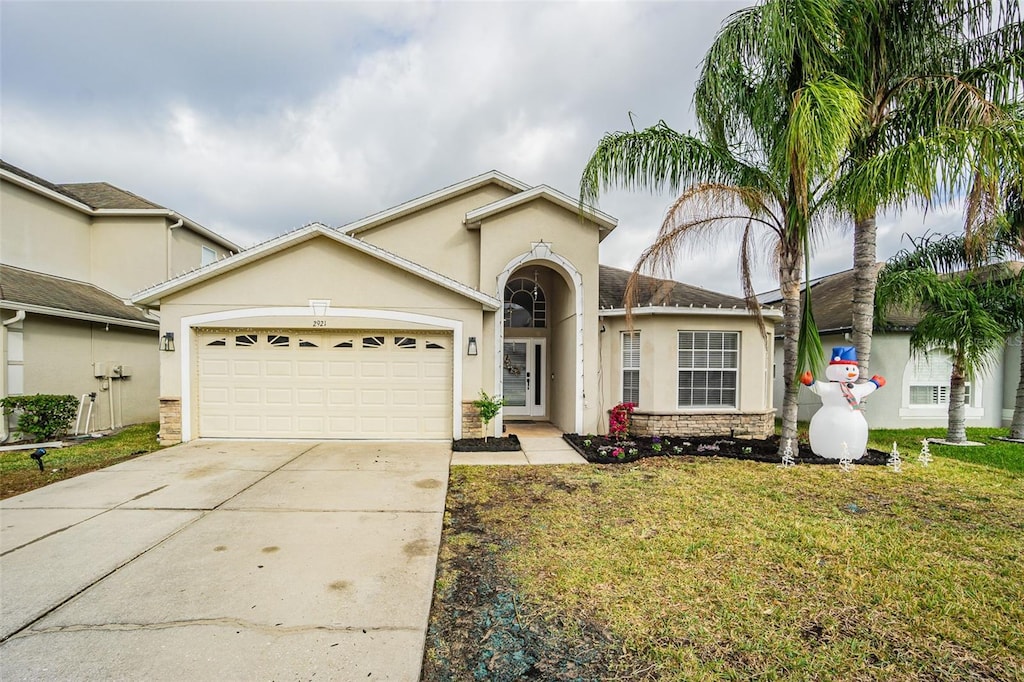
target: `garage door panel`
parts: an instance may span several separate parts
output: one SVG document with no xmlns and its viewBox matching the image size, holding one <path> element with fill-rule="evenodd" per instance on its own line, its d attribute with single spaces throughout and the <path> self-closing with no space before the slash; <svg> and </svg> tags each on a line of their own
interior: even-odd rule
<svg viewBox="0 0 1024 682">
<path fill-rule="evenodd" d="M 326 333 L 270 330 L 266 332 L 233 332 L 201 333 L 198 338 L 197 367 L 198 424 L 200 436 L 283 438 L 451 438 L 452 421 L 452 365 L 450 336 L 439 334 L 360 332 L 344 335 Z M 207 345 L 225 338 L 225 345 Z"/>
<path fill-rule="evenodd" d="M 291 406 L 293 402 L 293 393 L 292 389 L 286 388 L 267 388 L 264 393 L 264 400 L 268 405 L 287 406 Z"/>
</svg>

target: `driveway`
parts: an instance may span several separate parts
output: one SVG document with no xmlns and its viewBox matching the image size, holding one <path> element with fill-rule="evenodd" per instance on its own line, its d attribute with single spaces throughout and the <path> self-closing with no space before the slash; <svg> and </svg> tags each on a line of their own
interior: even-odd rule
<svg viewBox="0 0 1024 682">
<path fill-rule="evenodd" d="M 421 664 L 445 500 L 450 450 L 446 443 L 197 441 L 151 454 L 0 502 L 0 678 L 6 681 L 27 679 L 212 680 L 418 680 Z"/>
</svg>

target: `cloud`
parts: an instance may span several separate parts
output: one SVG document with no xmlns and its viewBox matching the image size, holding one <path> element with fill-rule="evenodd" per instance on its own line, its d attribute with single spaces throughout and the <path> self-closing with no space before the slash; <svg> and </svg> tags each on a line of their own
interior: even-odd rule
<svg viewBox="0 0 1024 682">
<path fill-rule="evenodd" d="M 251 244 L 314 220 L 340 225 L 493 168 L 533 184 L 545 183 L 574 196 L 583 167 L 603 133 L 629 127 L 631 111 L 639 128 L 663 119 L 680 131 L 692 128 L 691 100 L 702 57 L 724 17 L 744 3 L 706 2 L 658 3 L 347 3 L 154 2 L 4 3 L 0 39 L 2 157 L 54 182 L 109 181 L 178 211 L 242 244 Z M 603 263 L 629 268 L 649 242 L 673 197 L 614 191 L 602 196 L 601 208 L 621 220 L 602 246 Z M 724 244 L 680 264 L 678 278 L 727 293 L 739 293 L 735 250 Z M 815 261 L 840 270 L 850 246 L 838 240 Z M 880 244 L 890 249 L 910 219 L 880 225 Z M 771 272 L 761 272 L 764 288 L 771 288 Z"/>
</svg>

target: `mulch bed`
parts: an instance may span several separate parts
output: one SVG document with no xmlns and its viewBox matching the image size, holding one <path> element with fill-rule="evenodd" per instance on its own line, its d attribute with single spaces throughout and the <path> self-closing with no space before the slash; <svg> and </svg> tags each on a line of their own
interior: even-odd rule
<svg viewBox="0 0 1024 682">
<path fill-rule="evenodd" d="M 512 452 L 521 450 L 520 442 L 518 438 L 514 433 L 509 435 L 501 437 L 477 438 L 468 438 L 453 440 L 452 446 L 452 450 L 456 452 Z"/>
<path fill-rule="evenodd" d="M 620 442 L 608 436 L 564 434 L 563 438 L 589 462 L 602 464 L 631 462 L 647 457 L 722 457 L 778 464 L 782 461 L 778 453 L 779 439 L 775 437 L 764 439 L 747 439 L 722 436 L 698 437 L 666 437 L 630 436 Z M 797 464 L 812 464 L 839 465 L 837 460 L 820 457 L 814 454 L 807 443 L 800 443 L 794 457 Z M 856 465 L 885 465 L 889 457 L 889 453 L 869 448 L 861 458 L 853 460 Z"/>
</svg>

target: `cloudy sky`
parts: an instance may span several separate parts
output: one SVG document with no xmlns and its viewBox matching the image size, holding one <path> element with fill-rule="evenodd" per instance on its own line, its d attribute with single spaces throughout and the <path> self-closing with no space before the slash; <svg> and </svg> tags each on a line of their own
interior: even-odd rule
<svg viewBox="0 0 1024 682">
<path fill-rule="evenodd" d="M 701 60 L 723 19 L 743 4 L 723 1 L 631 2 L 60 2 L 3 0 L 0 8 L 0 157 L 53 183 L 107 181 L 173 209 L 246 246 L 315 220 L 337 226 L 494 168 L 531 184 L 547 184 L 576 197 L 581 171 L 603 132 L 629 128 L 629 111 L 640 128 L 663 119 L 676 130 L 693 129 L 692 95 Z M 629 268 L 653 234 L 673 196 L 613 192 L 603 196 L 600 207 L 620 219 L 618 229 L 602 244 L 602 263 Z M 680 261 L 675 278 L 727 293 L 739 293 L 735 247 L 727 240 Z M 947 208 L 880 219 L 880 258 L 897 251 L 903 232 L 958 230 L 959 211 Z M 837 229 L 815 252 L 813 275 L 829 274 L 852 265 L 850 238 Z M 762 268 L 758 289 L 773 289 L 772 273 Z"/>
</svg>

